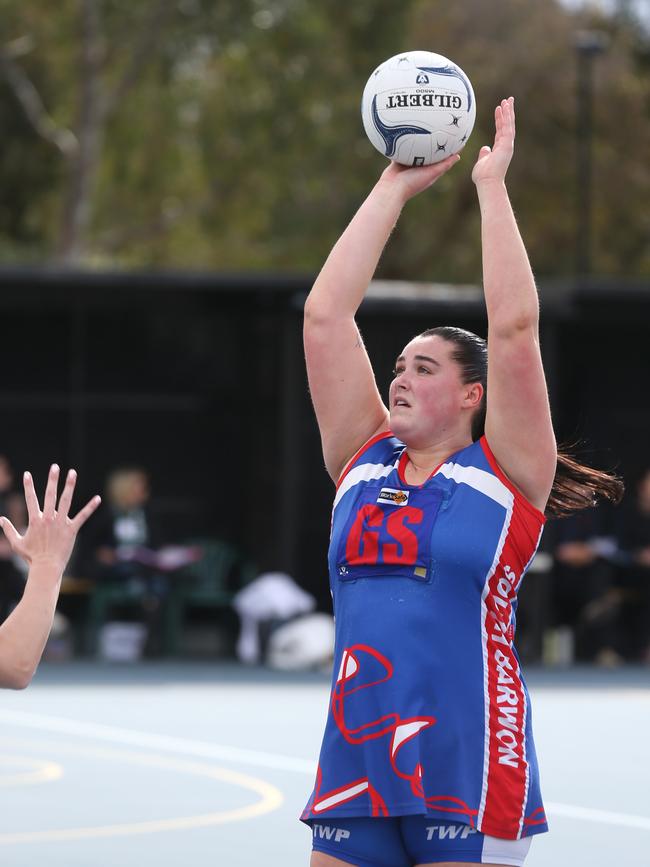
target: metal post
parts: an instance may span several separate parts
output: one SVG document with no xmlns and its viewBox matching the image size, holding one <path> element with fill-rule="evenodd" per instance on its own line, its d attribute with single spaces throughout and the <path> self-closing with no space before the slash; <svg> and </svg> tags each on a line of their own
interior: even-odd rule
<svg viewBox="0 0 650 867">
<path fill-rule="evenodd" d="M 576 271 L 578 276 L 588 276 L 592 273 L 593 245 L 593 207 L 592 202 L 593 180 L 592 162 L 593 136 L 593 64 L 594 58 L 605 51 L 608 43 L 608 37 L 603 31 L 577 31 L 575 38 L 575 45 L 577 56 L 577 104 L 576 108 L 577 124 L 577 167 L 576 252 Z"/>
</svg>

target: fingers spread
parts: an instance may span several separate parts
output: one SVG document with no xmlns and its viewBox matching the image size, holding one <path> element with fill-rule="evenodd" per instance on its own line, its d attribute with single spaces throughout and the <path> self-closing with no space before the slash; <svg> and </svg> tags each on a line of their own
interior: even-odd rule
<svg viewBox="0 0 650 867">
<path fill-rule="evenodd" d="M 74 469 L 70 469 L 67 476 L 64 488 L 59 501 L 58 509 L 59 513 L 66 517 L 68 516 L 75 488 L 77 477 L 76 471 Z"/>
<path fill-rule="evenodd" d="M 26 503 L 30 522 L 34 521 L 40 516 L 40 506 L 34 487 L 33 478 L 29 472 L 25 472 L 23 478 Z"/>
<path fill-rule="evenodd" d="M 21 537 L 12 523 L 7 517 L 0 517 L 0 526 L 9 542 L 13 546 L 16 542 L 20 541 Z"/>
<path fill-rule="evenodd" d="M 57 464 L 53 464 L 50 468 L 46 489 L 44 503 L 43 514 L 47 517 L 53 517 L 55 513 L 59 475 L 59 468 Z"/>
<path fill-rule="evenodd" d="M 72 521 L 75 531 L 78 531 L 88 519 L 95 511 L 101 502 L 101 498 L 97 495 L 90 500 L 79 512 Z"/>
</svg>

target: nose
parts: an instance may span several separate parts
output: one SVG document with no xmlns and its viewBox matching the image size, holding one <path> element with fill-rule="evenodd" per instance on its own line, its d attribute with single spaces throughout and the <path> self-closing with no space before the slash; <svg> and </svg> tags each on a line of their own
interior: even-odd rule
<svg viewBox="0 0 650 867">
<path fill-rule="evenodd" d="M 391 385 L 390 394 L 391 403 L 392 402 L 397 399 L 400 395 L 406 397 L 410 391 L 410 384 L 408 380 L 408 376 L 403 372 L 397 376 Z"/>
</svg>

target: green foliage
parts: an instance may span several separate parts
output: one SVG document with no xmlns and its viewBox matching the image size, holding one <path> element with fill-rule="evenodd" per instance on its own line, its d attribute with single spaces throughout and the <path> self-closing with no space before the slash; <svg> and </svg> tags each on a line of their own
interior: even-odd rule
<svg viewBox="0 0 650 867">
<path fill-rule="evenodd" d="M 85 142 L 90 126 L 82 111 L 89 70 L 81 65 L 84 11 L 95 11 L 98 25 L 94 90 L 105 103 L 124 81 L 118 102 L 97 121 L 97 154 L 83 167 L 78 155 L 62 154 L 27 123 L 23 109 L 7 83 L 0 80 L 0 120 L 4 134 L 0 179 L 4 192 L 0 209 L 0 253 L 6 260 L 53 259 L 61 247 L 62 227 L 82 171 L 90 221 L 80 229 L 76 255 L 86 264 L 314 272 L 384 165 L 365 138 L 358 109 L 365 79 L 379 62 L 403 49 L 428 48 L 456 59 L 471 77 L 480 107 L 475 130 L 457 168 L 431 191 L 409 204 L 379 266 L 382 276 L 408 279 L 466 281 L 480 280 L 479 214 L 469 173 L 479 146 L 492 140 L 494 104 L 503 96 L 515 95 L 518 112 L 517 151 L 508 182 L 537 274 L 564 275 L 574 268 L 576 204 L 576 29 L 587 26 L 605 28 L 611 37 L 607 53 L 595 59 L 594 199 L 597 272 L 633 275 L 650 275 L 648 196 L 650 192 L 650 73 L 646 42 L 624 17 L 597 20 L 573 15 L 554 0 L 464 0 L 452 3 L 435 0 L 330 0 L 326 4 L 302 0 L 65 0 L 53 8 L 43 0 L 4 0 L 4 46 L 29 36 L 30 48 L 14 59 L 35 86 L 52 120 Z"/>
</svg>

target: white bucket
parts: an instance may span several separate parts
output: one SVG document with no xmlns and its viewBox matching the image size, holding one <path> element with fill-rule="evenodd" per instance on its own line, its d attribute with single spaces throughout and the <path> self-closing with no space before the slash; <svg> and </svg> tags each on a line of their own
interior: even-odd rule
<svg viewBox="0 0 650 867">
<path fill-rule="evenodd" d="M 147 635 L 147 629 L 144 624 L 133 622 L 108 622 L 99 630 L 99 654 L 101 658 L 108 661 L 125 662 L 132 662 L 141 658 Z"/>
</svg>

